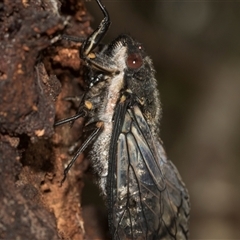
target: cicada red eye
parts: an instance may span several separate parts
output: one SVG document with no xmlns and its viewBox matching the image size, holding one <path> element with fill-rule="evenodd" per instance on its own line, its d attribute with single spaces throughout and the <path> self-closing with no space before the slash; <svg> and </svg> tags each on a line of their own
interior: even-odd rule
<svg viewBox="0 0 240 240">
<path fill-rule="evenodd" d="M 142 66 L 143 62 L 142 56 L 140 54 L 136 53 L 132 53 L 128 55 L 127 60 L 126 62 L 128 67 L 134 69 L 140 68 Z"/>
</svg>

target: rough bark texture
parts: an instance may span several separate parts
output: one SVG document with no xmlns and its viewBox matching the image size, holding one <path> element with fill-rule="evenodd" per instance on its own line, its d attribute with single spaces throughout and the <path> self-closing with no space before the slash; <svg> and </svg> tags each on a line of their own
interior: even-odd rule
<svg viewBox="0 0 240 240">
<path fill-rule="evenodd" d="M 80 136 L 81 122 L 73 125 L 72 130 L 69 125 L 60 127 L 54 130 L 55 114 L 60 119 L 74 114 L 73 103 L 63 100 L 68 96 L 80 96 L 83 90 L 80 71 L 81 67 L 78 52 L 80 44 L 72 43 L 60 39 L 61 34 L 65 34 L 84 37 L 88 35 L 91 31 L 89 24 L 90 19 L 82 2 L 77 0 L 62 1 L 58 0 L 38 0 L 34 1 L 22 0 L 4 0 L 0 5 L 0 47 L 1 51 L 0 64 L 0 206 L 0 239 L 82 239 L 85 234 L 81 211 L 80 196 L 82 185 L 82 174 L 87 165 L 79 160 L 61 188 L 60 183 L 63 176 L 63 166 L 69 159 L 68 149 Z"/>
</svg>

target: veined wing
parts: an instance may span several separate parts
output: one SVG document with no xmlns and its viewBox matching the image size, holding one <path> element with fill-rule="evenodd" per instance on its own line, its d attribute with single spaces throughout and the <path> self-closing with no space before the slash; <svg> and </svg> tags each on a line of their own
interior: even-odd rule
<svg viewBox="0 0 240 240">
<path fill-rule="evenodd" d="M 189 204 L 187 191 L 179 175 L 177 170 L 171 162 L 166 159 L 166 155 L 160 142 L 157 138 L 152 135 L 146 120 L 138 106 L 135 105 L 130 108 L 126 106 L 115 109 L 120 115 L 116 121 L 114 128 L 115 137 L 112 138 L 111 146 L 113 149 L 110 153 L 110 160 L 111 170 L 109 176 L 111 182 L 108 186 L 109 196 L 109 209 L 110 221 L 112 221 L 112 228 L 114 239 L 186 239 L 188 234 L 188 222 Z"/>
</svg>

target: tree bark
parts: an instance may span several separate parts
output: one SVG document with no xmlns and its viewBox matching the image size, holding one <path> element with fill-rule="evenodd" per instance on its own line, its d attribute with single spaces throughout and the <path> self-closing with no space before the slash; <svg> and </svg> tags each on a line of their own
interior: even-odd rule
<svg viewBox="0 0 240 240">
<path fill-rule="evenodd" d="M 35 1 L 21 0 L 4 0 L 0 5 L 0 46 L 1 50 L 0 65 L 0 206 L 0 239 L 83 239 L 85 233 L 81 210 L 80 194 L 83 186 L 82 175 L 86 165 L 80 158 L 61 187 L 60 184 L 63 174 L 64 165 L 71 157 L 68 153 L 69 146 L 78 140 L 81 134 L 81 120 L 72 127 L 64 126 L 54 129 L 54 121 L 74 114 L 74 104 L 63 100 L 68 96 L 81 96 L 84 89 L 80 74 L 81 66 L 78 52 L 81 44 L 68 42 L 60 39 L 62 34 L 86 37 L 91 31 L 89 24 L 90 18 L 82 2 L 77 0 L 62 1 L 58 0 L 39 0 Z"/>
</svg>

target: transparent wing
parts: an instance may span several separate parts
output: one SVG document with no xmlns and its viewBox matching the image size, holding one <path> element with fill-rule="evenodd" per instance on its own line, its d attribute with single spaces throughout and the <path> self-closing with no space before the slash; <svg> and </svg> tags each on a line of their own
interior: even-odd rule
<svg viewBox="0 0 240 240">
<path fill-rule="evenodd" d="M 116 150 L 116 154 L 114 162 L 115 171 L 113 178 L 111 206 L 112 215 L 111 219 L 113 227 L 114 239 L 187 239 L 188 231 L 188 223 L 189 203 L 187 191 L 176 169 L 172 163 L 166 159 L 166 156 L 160 141 L 152 135 L 148 125 L 138 106 L 134 106 L 126 109 L 120 129 L 117 134 L 117 140 L 113 146 Z"/>
</svg>

